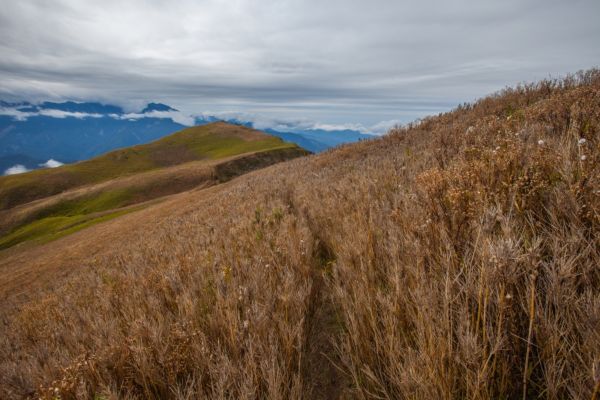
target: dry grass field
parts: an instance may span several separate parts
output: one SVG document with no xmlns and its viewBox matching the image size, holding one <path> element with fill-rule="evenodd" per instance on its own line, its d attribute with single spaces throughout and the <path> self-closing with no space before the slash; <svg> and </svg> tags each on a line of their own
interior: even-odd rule
<svg viewBox="0 0 600 400">
<path fill-rule="evenodd" d="M 11 262 L 0 262 L 2 292 L 0 338 L 0 398 L 124 399 L 333 399 L 598 399 L 600 388 L 600 71 L 592 70 L 562 80 L 523 85 L 393 131 L 383 137 L 270 166 L 213 187 L 176 194 L 161 202 L 37 247 L 4 250 Z M 12 269 L 30 272 L 14 283 L 7 283 Z"/>
</svg>

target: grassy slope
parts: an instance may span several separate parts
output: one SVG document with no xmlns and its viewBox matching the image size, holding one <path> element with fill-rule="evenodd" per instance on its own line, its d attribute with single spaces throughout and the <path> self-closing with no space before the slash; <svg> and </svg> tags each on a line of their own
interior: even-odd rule
<svg viewBox="0 0 600 400">
<path fill-rule="evenodd" d="M 42 243 L 121 214 L 127 211 L 114 211 L 120 208 L 184 190 L 213 181 L 221 181 L 262 166 L 305 153 L 296 146 L 247 128 L 221 123 L 199 127 L 189 128 L 149 144 L 118 150 L 85 162 L 54 169 L 7 177 L 0 181 L 3 185 L 0 191 L 8 200 L 19 193 L 27 192 L 26 198 L 33 198 L 43 193 L 52 193 L 57 190 L 49 185 L 60 178 L 66 193 L 43 203 L 42 207 L 36 204 L 28 210 L 0 210 L 4 221 L 0 221 L 0 250 L 10 247 L 21 242 L 35 239 Z M 193 164 L 194 170 L 183 174 L 176 165 L 182 163 L 190 164 L 195 160 L 203 160 Z M 71 195 L 73 190 L 86 184 L 89 188 L 82 193 Z M 218 173 L 225 166 L 229 166 L 231 170 L 227 175 Z M 112 184 L 88 185 L 110 180 Z M 136 179 L 117 179 L 124 176 Z M 162 174 L 152 173 L 158 169 Z M 250 161 L 241 164 L 241 159 Z M 4 200 L 9 203 L 16 201 Z"/>
<path fill-rule="evenodd" d="M 80 234 L 79 242 L 111 250 L 72 258 L 76 235 L 53 242 L 53 270 L 38 280 L 49 279 L 71 265 L 78 267 L 53 290 L 36 286 L 25 305 L 15 309 L 10 301 L 5 303 L 5 324 L 0 326 L 0 397 L 23 397 L 36 391 L 43 398 L 227 398 L 489 399 L 496 398 L 597 399 L 600 346 L 600 72 L 594 72 L 561 82 L 546 82 L 510 90 L 374 140 L 283 163 L 203 191 L 189 192 L 163 204 L 108 222 L 96 238 Z M 148 224 L 155 214 L 164 216 L 158 224 Z M 123 222 L 136 231 L 123 234 Z"/>
<path fill-rule="evenodd" d="M 89 215 L 86 213 L 72 215 L 69 213 L 64 215 L 57 213 L 57 214 L 40 219 L 19 227 L 6 236 L 0 238 L 0 250 L 11 247 L 22 242 L 35 240 L 39 244 L 43 244 L 75 232 L 101 222 L 107 221 L 125 214 L 139 209 L 139 207 L 132 207 L 104 213 L 100 215 Z"/>
<path fill-rule="evenodd" d="M 279 139 L 248 128 L 219 122 L 186 129 L 151 143 L 117 150 L 108 153 L 90 160 L 53 169 L 37 170 L 29 173 L 0 177 L 0 210 L 11 208 L 15 206 L 81 186 L 96 183 L 123 176 L 197 160 L 213 160 L 251 152 L 298 147 L 293 144 L 284 142 Z"/>
</svg>

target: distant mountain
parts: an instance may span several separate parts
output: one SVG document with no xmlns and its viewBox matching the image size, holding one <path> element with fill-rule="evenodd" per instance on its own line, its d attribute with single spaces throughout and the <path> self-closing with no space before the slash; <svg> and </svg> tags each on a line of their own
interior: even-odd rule
<svg viewBox="0 0 600 400">
<path fill-rule="evenodd" d="M 312 152 L 317 153 L 342 144 L 352 142 L 356 142 L 362 140 L 373 139 L 373 136 L 365 134 L 352 130 L 339 130 L 333 131 L 318 129 L 308 129 L 293 133 L 291 132 L 282 132 L 271 129 L 266 129 L 264 131 L 281 138 L 287 141 L 291 141 Z"/>
<path fill-rule="evenodd" d="M 34 103 L 0 101 L 0 175 L 17 164 L 29 169 L 39 168 L 41 164 L 52 158 L 65 164 L 88 159 L 118 148 L 126 147 L 150 142 L 187 127 L 192 124 L 201 125 L 222 120 L 229 123 L 254 128 L 254 123 L 240 119 L 225 119 L 214 116 L 207 116 L 194 119 L 178 119 L 182 114 L 176 109 L 161 103 L 148 103 L 139 113 L 127 113 L 119 106 L 91 102 L 79 103 L 71 101 L 61 103 L 51 102 Z M 372 137 L 361 132 L 350 130 L 333 131 L 314 129 L 293 129 L 287 130 L 263 129 L 272 135 L 294 143 L 312 152 L 319 152 L 343 143 L 352 142 Z"/>
<path fill-rule="evenodd" d="M 154 111 L 160 111 L 164 112 L 173 111 L 179 111 L 167 105 L 160 103 L 149 103 L 142 111 L 142 113 L 148 113 Z"/>
<path fill-rule="evenodd" d="M 305 136 L 300 133 L 284 132 L 277 131 L 272 129 L 266 129 L 265 131 L 286 141 L 292 142 L 314 153 L 319 153 L 333 146 L 326 144 L 327 138 L 313 139 L 309 137 Z"/>
<path fill-rule="evenodd" d="M 41 109 L 48 109 L 64 111 L 68 112 L 72 112 L 96 114 L 123 114 L 123 109 L 117 106 L 110 105 L 106 105 L 98 103 L 90 102 L 92 103 L 78 103 L 70 101 L 62 103 L 45 102 L 37 106 Z"/>
<path fill-rule="evenodd" d="M 7 108 L 23 107 L 32 105 L 28 102 L 8 102 L 0 100 L 0 107 Z"/>
</svg>

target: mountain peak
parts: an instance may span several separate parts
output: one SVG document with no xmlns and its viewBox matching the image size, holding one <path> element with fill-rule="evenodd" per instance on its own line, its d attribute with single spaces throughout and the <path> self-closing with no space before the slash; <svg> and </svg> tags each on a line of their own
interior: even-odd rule
<svg viewBox="0 0 600 400">
<path fill-rule="evenodd" d="M 146 107 L 142 110 L 142 113 L 148 113 L 154 111 L 166 112 L 167 111 L 179 111 L 169 106 L 162 103 L 156 103 L 150 102 L 152 103 L 148 103 Z"/>
<path fill-rule="evenodd" d="M 77 102 L 69 101 L 61 103 L 50 102 L 46 101 L 37 106 L 42 109 L 49 109 L 70 112 L 75 112 L 99 114 L 123 114 L 123 109 L 117 106 L 103 104 L 95 102 Z"/>
</svg>

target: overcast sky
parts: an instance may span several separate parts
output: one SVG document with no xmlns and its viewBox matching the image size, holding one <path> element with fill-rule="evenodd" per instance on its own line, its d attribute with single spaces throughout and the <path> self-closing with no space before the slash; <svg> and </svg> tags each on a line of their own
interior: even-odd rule
<svg viewBox="0 0 600 400">
<path fill-rule="evenodd" d="M 95 100 L 123 105 L 131 110 L 145 102 L 162 101 L 189 113 L 236 111 L 288 118 L 307 118 L 325 123 L 360 123 L 368 126 L 387 120 L 408 121 L 445 110 L 516 83 L 557 76 L 600 65 L 600 0 L 411 1 L 293 0 L 177 0 L 104 0 L 100 1 L 66 0 L 48 1 L 0 0 L 0 98 L 7 100 Z"/>
</svg>

